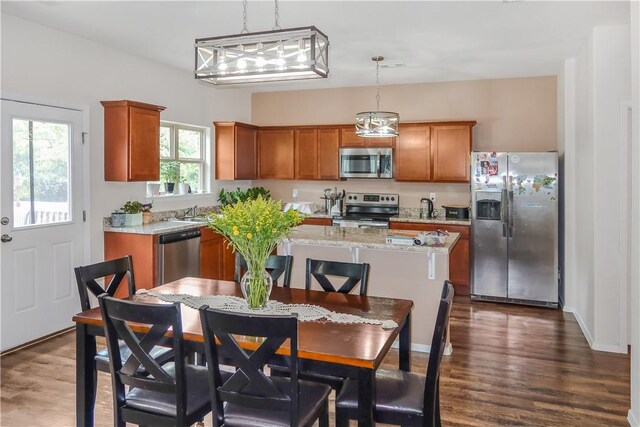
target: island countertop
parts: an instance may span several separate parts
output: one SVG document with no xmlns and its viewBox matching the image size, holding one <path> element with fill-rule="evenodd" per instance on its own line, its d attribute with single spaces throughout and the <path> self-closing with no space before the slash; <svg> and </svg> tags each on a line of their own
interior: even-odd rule
<svg viewBox="0 0 640 427">
<path fill-rule="evenodd" d="M 439 247 L 433 246 L 420 246 L 402 245 L 386 243 L 386 238 L 387 234 L 391 230 L 374 228 L 343 228 L 331 226 L 302 225 L 295 228 L 289 237 L 283 240 L 286 242 L 305 245 L 315 245 L 339 247 L 357 247 L 373 249 L 382 249 L 387 250 L 449 254 L 459 239 L 459 233 L 450 233 L 447 237 L 444 246 Z"/>
</svg>

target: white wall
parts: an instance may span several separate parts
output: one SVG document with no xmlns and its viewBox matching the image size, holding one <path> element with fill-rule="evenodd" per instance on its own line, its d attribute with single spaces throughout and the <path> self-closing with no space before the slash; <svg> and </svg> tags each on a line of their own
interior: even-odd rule
<svg viewBox="0 0 640 427">
<path fill-rule="evenodd" d="M 629 25 L 618 25 L 595 28 L 574 60 L 568 60 L 565 64 L 563 79 L 565 83 L 565 118 L 564 147 L 568 164 L 566 168 L 567 193 L 574 193 L 565 200 L 565 216 L 567 309 L 573 310 L 591 346 L 599 350 L 626 352 L 628 340 L 626 329 L 627 321 L 627 277 L 620 269 L 620 260 L 627 245 L 625 223 L 619 220 L 619 210 L 628 195 L 620 190 L 625 187 L 629 177 L 621 174 L 621 159 L 627 158 L 620 127 L 620 105 L 631 98 Z"/>
<path fill-rule="evenodd" d="M 196 81 L 190 73 L 153 62 L 62 32 L 3 13 L 1 30 L 2 74 L 1 88 L 3 96 L 9 94 L 21 97 L 36 98 L 54 104 L 76 105 L 88 109 L 90 118 L 89 126 L 90 164 L 90 200 L 87 209 L 90 214 L 91 261 L 103 260 L 102 218 L 128 200 L 144 200 L 146 195 L 146 183 L 120 183 L 104 181 L 103 110 L 100 100 L 128 99 L 168 107 L 161 115 L 161 119 L 212 128 L 213 120 L 232 120 L 249 121 L 251 115 L 250 94 L 243 90 L 220 90 Z M 189 207 L 196 204 L 202 206 L 216 204 L 218 185 L 213 183 L 213 196 L 198 196 L 167 200 L 156 200 L 154 208 L 160 210 Z M 233 187 L 247 183 L 226 182 L 227 186 Z"/>
<path fill-rule="evenodd" d="M 632 173 L 631 188 L 632 198 L 631 203 L 632 221 L 632 229 L 630 234 L 631 244 L 631 346 L 631 407 L 629 413 L 629 424 L 636 427 L 640 426 L 640 2 L 631 2 L 631 57 L 632 109 Z"/>
</svg>

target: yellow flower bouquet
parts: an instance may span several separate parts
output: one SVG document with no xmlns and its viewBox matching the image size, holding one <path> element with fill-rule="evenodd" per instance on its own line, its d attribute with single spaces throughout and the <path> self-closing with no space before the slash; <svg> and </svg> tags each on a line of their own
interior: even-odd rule
<svg viewBox="0 0 640 427">
<path fill-rule="evenodd" d="M 286 236 L 292 228 L 301 223 L 304 217 L 294 210 L 282 212 L 281 203 L 276 201 L 264 199 L 259 195 L 255 200 L 242 201 L 223 207 L 219 214 L 211 214 L 208 221 L 209 227 L 226 237 L 230 246 L 244 257 L 247 263 L 248 270 L 243 277 L 241 283 L 243 293 L 250 308 L 261 308 L 265 306 L 268 300 L 272 284 L 270 275 L 265 271 L 266 261 L 282 238 Z"/>
</svg>

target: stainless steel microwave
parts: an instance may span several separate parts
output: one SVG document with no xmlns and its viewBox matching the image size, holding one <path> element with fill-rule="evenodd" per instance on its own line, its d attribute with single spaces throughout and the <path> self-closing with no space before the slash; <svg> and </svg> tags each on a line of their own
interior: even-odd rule
<svg viewBox="0 0 640 427">
<path fill-rule="evenodd" d="M 340 160 L 340 178 L 393 178 L 393 150 L 390 148 L 344 148 L 339 150 Z"/>
</svg>

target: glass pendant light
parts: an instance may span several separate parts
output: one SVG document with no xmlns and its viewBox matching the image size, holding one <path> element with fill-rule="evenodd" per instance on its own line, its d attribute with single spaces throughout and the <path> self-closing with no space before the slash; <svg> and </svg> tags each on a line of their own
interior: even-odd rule
<svg viewBox="0 0 640 427">
<path fill-rule="evenodd" d="M 398 113 L 384 111 L 380 111 L 379 69 L 380 63 L 385 58 L 381 56 L 375 56 L 371 59 L 376 62 L 376 91 L 377 111 L 360 112 L 356 116 L 356 135 L 364 137 L 391 137 L 398 136 L 399 117 Z"/>
<path fill-rule="evenodd" d="M 329 44 L 328 37 L 314 26 L 286 29 L 281 29 L 279 23 L 278 0 L 275 0 L 275 24 L 272 31 L 267 31 L 250 33 L 247 28 L 247 0 L 243 0 L 243 31 L 236 35 L 195 39 L 195 78 L 216 85 L 322 78 L 328 77 L 328 52 Z"/>
</svg>

